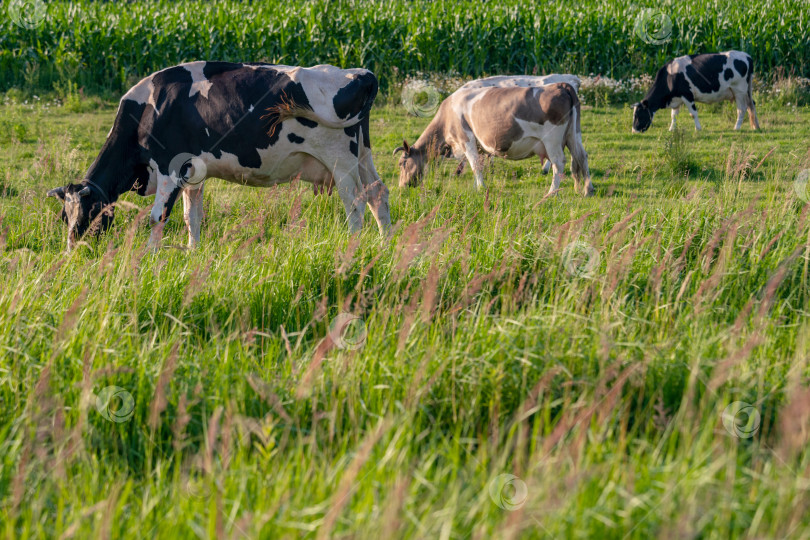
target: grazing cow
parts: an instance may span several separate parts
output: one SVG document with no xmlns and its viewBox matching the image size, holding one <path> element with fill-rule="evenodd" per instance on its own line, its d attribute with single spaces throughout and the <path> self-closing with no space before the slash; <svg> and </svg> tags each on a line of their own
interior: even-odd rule
<svg viewBox="0 0 810 540">
<path fill-rule="evenodd" d="M 737 108 L 737 120 L 734 130 L 740 130 L 747 109 L 752 129 L 760 129 L 752 93 L 753 61 L 748 54 L 736 50 L 721 53 L 684 56 L 673 59 L 659 70 L 652 86 L 643 100 L 639 103 L 634 104 L 633 132 L 639 133 L 647 130 L 656 111 L 663 108 L 672 108 L 670 131 L 676 128 L 676 117 L 681 105 L 685 105 L 694 120 L 696 130 L 701 130 L 695 103 L 713 103 L 725 100 L 735 100 Z"/>
<path fill-rule="evenodd" d="M 418 185 L 429 160 L 444 157 L 466 158 L 472 168 L 477 188 L 484 188 L 482 161 L 479 156 L 479 147 L 489 154 L 512 160 L 522 160 L 534 155 L 551 160 L 554 170 L 553 179 L 549 194 L 555 193 L 559 188 L 564 168 L 563 146 L 567 147 L 572 156 L 572 170 L 575 180 L 575 189 L 579 192 L 578 181 L 584 179 L 587 196 L 595 191 L 590 179 L 587 154 L 582 145 L 580 125 L 580 104 L 575 90 L 570 84 L 562 83 L 539 87 L 491 87 L 460 89 L 442 102 L 434 118 L 416 142 L 411 146 L 406 142 L 393 153 L 404 152 L 400 160 L 400 187 Z"/>
<path fill-rule="evenodd" d="M 377 79 L 368 69 L 344 69 L 323 65 L 307 68 L 277 65 L 197 61 L 168 68 L 142 79 L 121 98 L 115 122 L 100 153 L 81 182 L 51 190 L 47 195 L 59 197 L 64 203 L 62 217 L 68 224 L 68 248 L 90 228 L 104 230 L 112 223 L 115 200 L 129 190 L 144 195 L 156 194 L 151 216 L 150 245 L 156 246 L 177 197 L 182 194 L 190 247 L 198 244 L 200 235 L 204 180 L 212 176 L 248 186 L 270 186 L 300 178 L 313 183 L 316 189 L 336 185 L 346 210 L 349 228 L 353 232 L 361 229 L 366 201 L 381 229 L 390 227 L 387 187 L 382 184 L 373 164 L 369 136 L 369 113 L 378 89 Z"/>
<path fill-rule="evenodd" d="M 558 83 L 566 83 L 571 85 L 578 93 L 581 82 L 577 76 L 568 74 L 551 74 L 540 76 L 519 75 L 513 76 L 494 76 L 470 81 L 463 85 L 460 89 L 467 89 L 487 87 L 536 87 L 545 86 Z"/>
<path fill-rule="evenodd" d="M 551 74 L 540 76 L 521 75 L 513 76 L 494 76 L 471 81 L 463 85 L 460 89 L 466 89 L 488 87 L 538 87 L 558 83 L 569 83 L 578 93 L 581 82 L 578 76 L 569 74 Z M 543 174 L 547 174 L 551 167 L 551 161 L 547 159 L 542 170 Z M 459 175 L 463 169 L 463 161 L 458 170 Z"/>
</svg>

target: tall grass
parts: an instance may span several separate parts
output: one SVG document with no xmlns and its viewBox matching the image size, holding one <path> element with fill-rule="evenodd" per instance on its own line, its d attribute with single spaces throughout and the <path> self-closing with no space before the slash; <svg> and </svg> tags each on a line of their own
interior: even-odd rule
<svg viewBox="0 0 810 540">
<path fill-rule="evenodd" d="M 642 137 L 629 135 L 629 111 L 617 108 L 589 109 L 582 125 L 598 192 L 591 200 L 575 196 L 568 180 L 560 197 L 543 200 L 548 178 L 539 175 L 540 163 L 493 163 L 487 195 L 473 191 L 469 173 L 456 179 L 454 162 L 437 165 L 419 190 L 392 190 L 393 234 L 383 239 L 368 225 L 358 238 L 346 236 L 342 203 L 294 185 L 260 190 L 209 182 L 201 249 L 147 251 L 144 212 L 121 206 L 112 231 L 67 255 L 56 202 L 41 195 L 47 188 L 70 181 L 95 155 L 115 112 L 80 115 L 8 106 L 1 111 L 35 135 L 3 146 L 0 175 L 16 192 L 0 201 L 0 534 L 9 537 L 509 538 L 806 537 L 808 465 L 810 312 L 810 208 L 791 189 L 797 170 L 808 168 L 806 108 L 794 114 L 763 106 L 759 116 L 768 135 L 729 132 L 734 113 L 701 112 L 705 131 L 679 140 L 702 167 L 673 174 L 662 165 L 675 161 L 664 122 Z M 397 167 L 387 147 L 423 129 L 427 119 L 407 117 L 401 109 L 374 109 L 375 162 L 390 185 Z M 368 335 L 362 348 L 340 348 L 330 336 L 330 325 L 342 311 L 362 318 Z M 736 434 L 722 413 L 735 401 L 748 402 L 761 420 L 750 436 Z M 98 404 L 109 386 L 120 387 L 133 396 L 131 417 L 124 400 Z M 168 246 L 185 242 L 179 210 L 167 226 Z M 569 254 L 574 243 L 596 259 L 572 269 Z M 126 202 L 143 208 L 149 201 L 128 195 Z"/>
<path fill-rule="evenodd" d="M 319 63 L 369 67 L 381 77 L 384 89 L 402 73 L 451 71 L 473 76 L 496 73 L 567 72 L 603 74 L 615 77 L 653 73 L 666 59 L 679 55 L 736 48 L 752 54 L 760 74 L 766 75 L 778 68 L 803 76 L 810 75 L 810 12 L 803 0 L 767 0 L 720 2 L 710 1 L 661 3 L 599 0 L 535 2 L 520 0 L 482 2 L 475 0 L 417 0 L 404 2 L 365 0 L 302 0 L 254 2 L 227 0 L 215 2 L 161 0 L 153 2 L 98 2 L 84 0 L 47 2 L 47 16 L 41 26 L 30 30 L 17 26 L 7 17 L 0 19 L 0 91 L 14 86 L 32 90 L 53 88 L 73 80 L 87 91 L 121 93 L 138 77 L 183 61 L 206 59 L 271 62 L 307 65 Z M 652 8 L 669 16 L 674 24 L 670 42 L 651 46 L 634 33 L 635 20 L 644 8 Z"/>
</svg>

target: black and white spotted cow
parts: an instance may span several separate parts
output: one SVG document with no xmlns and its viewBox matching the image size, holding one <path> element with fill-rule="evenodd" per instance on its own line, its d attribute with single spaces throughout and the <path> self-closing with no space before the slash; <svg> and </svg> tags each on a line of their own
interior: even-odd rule
<svg viewBox="0 0 810 540">
<path fill-rule="evenodd" d="M 646 131 L 650 126 L 655 112 L 663 108 L 671 108 L 671 119 L 670 132 L 676 128 L 676 117 L 682 104 L 685 106 L 694 119 L 696 131 L 701 129 L 695 103 L 713 103 L 725 100 L 736 101 L 737 113 L 736 131 L 741 128 L 746 110 L 749 116 L 750 124 L 753 129 L 759 129 L 759 125 L 752 93 L 753 62 L 748 54 L 736 50 L 721 53 L 684 56 L 673 59 L 658 71 L 654 83 L 643 100 L 639 103 L 634 104 L 633 131 L 637 133 Z"/>
<path fill-rule="evenodd" d="M 135 191 L 142 195 L 156 194 L 151 216 L 152 230 L 149 243 L 156 246 L 176 199 L 182 194 L 190 247 L 198 244 L 203 211 L 203 185 L 206 178 L 214 177 L 249 186 L 270 186 L 300 178 L 313 183 L 316 189 L 335 185 L 346 209 L 349 228 L 353 233 L 361 228 L 366 201 L 382 231 L 390 226 L 387 188 L 382 184 L 373 164 L 369 136 L 369 112 L 379 87 L 375 75 L 366 69 L 344 69 L 323 65 L 307 68 L 277 65 L 199 61 L 167 68 L 142 79 L 122 97 L 114 124 L 103 147 L 82 182 L 50 190 L 47 195 L 59 197 L 64 203 L 62 217 L 68 224 L 68 249 L 89 229 L 104 230 L 112 223 L 114 203 L 123 192 Z"/>
</svg>

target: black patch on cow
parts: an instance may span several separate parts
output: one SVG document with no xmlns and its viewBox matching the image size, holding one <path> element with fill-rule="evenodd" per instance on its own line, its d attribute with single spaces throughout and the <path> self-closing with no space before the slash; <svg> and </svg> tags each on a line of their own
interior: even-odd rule
<svg viewBox="0 0 810 540">
<path fill-rule="evenodd" d="M 370 121 L 367 115 L 361 122 L 361 126 L 363 137 L 363 144 L 366 148 L 371 149 L 370 138 Z"/>
<path fill-rule="evenodd" d="M 359 147 L 357 142 L 357 138 L 361 130 L 361 124 L 354 124 L 356 125 L 343 129 L 345 134 L 352 138 L 349 147 L 351 152 L 355 157 L 359 156 Z"/>
<path fill-rule="evenodd" d="M 667 71 L 668 64 L 658 70 L 652 86 L 645 96 L 643 101 L 647 102 L 647 107 L 653 112 L 666 106 L 671 99 L 672 95 L 671 81 Z"/>
<path fill-rule="evenodd" d="M 160 219 L 161 223 L 167 221 L 173 207 L 176 202 L 181 189 L 180 187 L 175 187 L 170 194 L 164 206 L 163 214 Z"/>
<path fill-rule="evenodd" d="M 672 91 L 673 97 L 680 97 L 690 102 L 694 102 L 694 95 L 684 73 L 679 72 L 670 76 L 671 80 Z"/>
<path fill-rule="evenodd" d="M 154 87 L 154 100 L 158 113 L 162 112 L 167 101 L 170 100 L 173 102 L 177 95 L 176 91 L 178 87 L 183 87 L 190 90 L 192 82 L 192 75 L 185 67 L 176 66 L 161 71 L 153 75 L 152 80 Z M 186 96 L 189 96 L 187 91 Z"/>
<path fill-rule="evenodd" d="M 304 142 L 305 140 L 304 138 L 297 135 L 293 133 L 289 133 L 287 137 L 290 142 L 296 144 L 300 144 Z"/>
<path fill-rule="evenodd" d="M 720 90 L 720 75 L 724 68 L 726 63 L 727 57 L 721 54 L 704 54 L 690 56 L 692 62 L 685 69 L 686 74 L 691 82 L 701 93 L 708 94 L 716 92 Z"/>
<path fill-rule="evenodd" d="M 724 79 L 727 81 L 731 80 L 734 75 L 732 69 L 728 68 L 726 68 L 724 72 Z"/>
<path fill-rule="evenodd" d="M 296 120 L 301 124 L 305 126 L 310 128 L 314 128 L 318 126 L 318 124 L 316 121 L 301 117 L 296 117 Z"/>
<path fill-rule="evenodd" d="M 134 176 L 135 180 L 130 190 L 136 191 L 140 196 L 145 196 L 148 187 L 149 177 L 149 172 L 148 167 L 142 163 L 137 165 L 136 164 Z"/>
<path fill-rule="evenodd" d="M 139 126 L 145 118 L 154 116 L 153 108 L 145 104 L 140 104 L 131 100 L 124 100 L 120 104 L 113 127 L 100 152 L 88 170 L 85 178 L 97 185 L 104 193 L 109 202 L 116 200 L 120 194 L 132 190 L 138 180 L 145 172 L 148 180 L 148 171 L 145 171 L 145 166 L 148 161 L 139 140 Z"/>
<path fill-rule="evenodd" d="M 358 116 L 359 124 L 345 130 L 348 135 L 354 137 L 354 141 L 350 145 L 350 150 L 355 156 L 359 156 L 359 147 L 357 143 L 357 136 L 361 133 L 364 147 L 371 149 L 370 136 L 370 111 L 378 91 L 378 82 L 375 76 L 369 72 L 355 77 L 350 83 L 339 90 L 333 99 L 336 114 L 343 119 Z"/>
<path fill-rule="evenodd" d="M 354 77 L 347 85 L 338 90 L 333 99 L 333 106 L 338 117 L 342 119 L 346 119 L 357 116 L 367 116 L 375 98 L 378 90 L 378 85 L 376 77 L 370 73 L 365 73 Z"/>
<path fill-rule="evenodd" d="M 145 118 L 140 132 L 150 134 L 141 141 L 158 164 L 161 173 L 168 174 L 168 165 L 175 156 L 183 152 L 195 155 L 208 152 L 220 159 L 225 152 L 235 155 L 240 165 L 247 168 L 259 169 L 262 163 L 258 150 L 271 146 L 277 142 L 283 130 L 283 124 L 276 125 L 271 135 L 268 128 L 273 122 L 272 114 L 264 119 L 267 109 L 285 102 L 293 102 L 300 107 L 312 108 L 301 84 L 293 82 L 287 74 L 271 67 L 256 69 L 245 68 L 242 64 L 219 62 L 207 62 L 201 71 L 212 84 L 205 98 L 200 91 L 189 97 L 192 81 L 190 73 L 184 67 L 174 67 L 159 73 L 152 81 L 162 103 L 166 104 L 155 119 Z"/>
<path fill-rule="evenodd" d="M 742 77 L 746 77 L 746 76 L 749 71 L 747 63 L 739 59 L 735 59 L 733 62 L 735 69 L 739 72 Z"/>
<path fill-rule="evenodd" d="M 748 72 L 746 77 L 748 88 L 748 93 L 751 100 L 752 104 L 756 105 L 756 102 L 753 100 L 751 83 L 752 85 L 753 65 L 753 60 L 749 57 L 747 60 L 748 68 Z"/>
<path fill-rule="evenodd" d="M 242 68 L 241 64 L 230 63 L 226 62 L 206 62 L 202 71 L 205 78 L 209 80 L 214 77 L 231 72 L 235 72 Z"/>
<path fill-rule="evenodd" d="M 671 103 L 673 99 L 682 98 L 688 101 L 694 101 L 694 96 L 684 73 L 680 72 L 673 74 L 668 73 L 666 66 L 660 70 L 652 87 L 643 101 L 647 101 L 646 105 L 652 113 L 666 107 Z"/>
</svg>

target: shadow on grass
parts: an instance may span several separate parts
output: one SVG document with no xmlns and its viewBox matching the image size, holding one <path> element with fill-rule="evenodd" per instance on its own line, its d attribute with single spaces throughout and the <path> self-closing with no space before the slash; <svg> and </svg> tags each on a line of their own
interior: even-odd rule
<svg viewBox="0 0 810 540">
<path fill-rule="evenodd" d="M 20 194 L 17 189 L 11 186 L 7 186 L 4 184 L 0 183 L 0 197 L 5 198 L 10 198 L 16 197 Z"/>
</svg>

